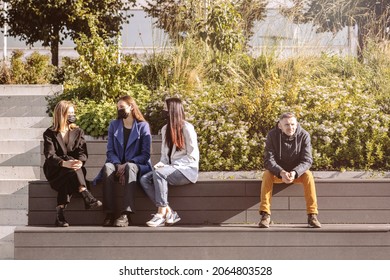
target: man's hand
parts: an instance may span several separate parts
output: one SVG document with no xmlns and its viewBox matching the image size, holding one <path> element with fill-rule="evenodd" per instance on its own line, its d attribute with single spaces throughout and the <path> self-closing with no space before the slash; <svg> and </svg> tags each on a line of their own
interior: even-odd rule
<svg viewBox="0 0 390 280">
<path fill-rule="evenodd" d="M 296 172 L 295 171 L 291 171 L 290 173 L 289 171 L 289 175 L 290 179 L 295 180 Z"/>
<path fill-rule="evenodd" d="M 280 173 L 281 178 L 282 176 L 282 181 L 287 184 L 289 184 L 293 182 L 295 178 L 295 173 L 296 175 L 295 171 L 289 172 L 282 170 Z"/>
</svg>

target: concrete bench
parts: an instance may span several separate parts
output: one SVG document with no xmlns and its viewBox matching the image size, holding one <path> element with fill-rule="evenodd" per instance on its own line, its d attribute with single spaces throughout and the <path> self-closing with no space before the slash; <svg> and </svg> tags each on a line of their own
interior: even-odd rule
<svg viewBox="0 0 390 280">
<path fill-rule="evenodd" d="M 170 205 L 179 212 L 182 219 L 181 224 L 227 224 L 238 223 L 245 224 L 258 222 L 259 218 L 258 210 L 259 206 L 260 179 L 223 180 L 209 179 L 201 179 L 195 184 L 180 186 L 173 186 L 169 188 Z M 390 182 L 386 180 L 346 180 L 320 179 L 316 182 L 321 223 L 368 223 L 388 223 L 390 219 Z M 303 195 L 303 188 L 299 185 L 275 185 L 272 205 L 272 220 L 276 223 L 306 223 L 305 202 Z M 46 181 L 36 181 L 29 184 L 29 208 L 28 225 L 53 225 L 56 202 L 56 192 L 52 190 Z M 104 217 L 103 211 L 97 210 L 85 211 L 81 197 L 75 195 L 67 210 L 67 216 L 71 225 L 100 225 Z M 156 209 L 140 188 L 136 192 L 136 213 L 132 217 L 133 224 L 144 224 L 150 217 Z M 102 199 L 102 186 L 99 185 L 91 190 L 97 198 Z M 119 190 L 120 196 L 120 186 L 116 186 Z"/>
</svg>

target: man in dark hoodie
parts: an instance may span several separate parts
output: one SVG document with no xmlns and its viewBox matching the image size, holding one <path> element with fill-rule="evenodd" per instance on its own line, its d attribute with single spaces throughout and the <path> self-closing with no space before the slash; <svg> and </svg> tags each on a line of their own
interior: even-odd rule
<svg viewBox="0 0 390 280">
<path fill-rule="evenodd" d="M 261 219 L 259 223 L 259 228 L 268 228 L 270 223 L 272 191 L 274 183 L 284 183 L 288 184 L 297 183 L 303 184 L 306 203 L 306 209 L 308 216 L 308 226 L 320 229 L 321 225 L 317 218 L 318 213 L 316 192 L 315 187 L 314 178 L 312 174 L 309 170 L 313 161 L 311 151 L 311 142 L 309 133 L 301 127 L 293 113 L 283 113 L 280 117 L 277 126 L 268 132 L 266 140 L 264 159 L 265 170 L 263 175 L 260 199 L 261 199 L 260 208 Z"/>
</svg>

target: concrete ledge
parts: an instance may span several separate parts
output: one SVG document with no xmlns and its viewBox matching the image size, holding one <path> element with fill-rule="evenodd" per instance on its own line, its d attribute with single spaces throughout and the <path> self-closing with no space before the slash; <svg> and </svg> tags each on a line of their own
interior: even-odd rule
<svg viewBox="0 0 390 280">
<path fill-rule="evenodd" d="M 311 229 L 301 225 L 291 225 L 275 226 L 268 229 L 259 229 L 256 225 L 226 226 L 180 226 L 159 228 L 139 227 L 118 228 L 74 227 L 65 228 L 45 227 L 18 227 L 15 231 L 15 259 L 180 259 L 317 259 L 330 259 L 334 260 L 351 259 L 357 260 L 378 259 L 390 259 L 390 225 L 326 225 L 320 229 Z"/>
<path fill-rule="evenodd" d="M 20 85 L 1 85 L 0 88 L 0 96 L 22 96 L 20 95 L 26 96 L 49 95 L 54 95 L 55 93 L 62 92 L 63 90 L 63 86 L 61 85 L 55 85 L 51 84 L 43 85 L 32 85 L 30 84 L 22 85 L 18 84 Z"/>
<path fill-rule="evenodd" d="M 259 219 L 258 211 L 261 181 L 256 179 L 228 180 L 211 180 L 201 179 L 197 183 L 184 186 L 173 186 L 169 188 L 170 206 L 179 213 L 182 219 L 181 224 L 238 224 L 257 223 Z M 339 180 L 318 179 L 316 184 L 321 223 L 369 224 L 378 223 L 388 223 L 390 219 L 390 180 Z M 281 224 L 306 223 L 306 213 L 302 185 L 275 185 L 272 203 L 272 219 L 275 224 Z M 54 219 L 57 193 L 51 189 L 48 183 L 44 181 L 32 181 L 29 186 L 29 225 L 53 225 Z M 67 218 L 71 225 L 100 225 L 104 218 L 104 213 L 98 210 L 84 211 L 82 199 L 76 194 L 67 209 Z M 132 216 L 132 220 L 135 225 L 143 225 L 150 217 L 157 210 L 139 187 L 136 193 L 136 213 Z M 99 185 L 91 190 L 97 198 L 102 199 L 102 186 Z M 119 203 L 121 196 L 121 188 L 117 185 L 117 197 Z"/>
</svg>

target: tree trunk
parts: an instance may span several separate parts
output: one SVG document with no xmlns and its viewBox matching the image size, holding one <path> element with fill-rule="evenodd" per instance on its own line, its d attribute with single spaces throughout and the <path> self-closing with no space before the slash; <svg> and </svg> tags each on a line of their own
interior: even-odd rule
<svg viewBox="0 0 390 280">
<path fill-rule="evenodd" d="M 58 67 L 59 63 L 59 43 L 60 39 L 59 34 L 59 28 L 55 26 L 54 27 L 54 33 L 55 35 L 51 42 L 51 46 L 50 44 L 51 50 L 51 56 L 52 64 L 57 67 Z"/>
<path fill-rule="evenodd" d="M 367 38 L 368 34 L 367 26 L 366 25 L 366 21 L 363 19 L 362 19 L 358 21 L 358 45 L 357 54 L 359 61 L 362 61 Z"/>
<path fill-rule="evenodd" d="M 54 66 L 58 67 L 59 63 L 59 43 L 57 42 L 52 42 L 51 47 L 51 53 L 52 58 L 51 60 L 53 66 L 54 64 Z"/>
</svg>

